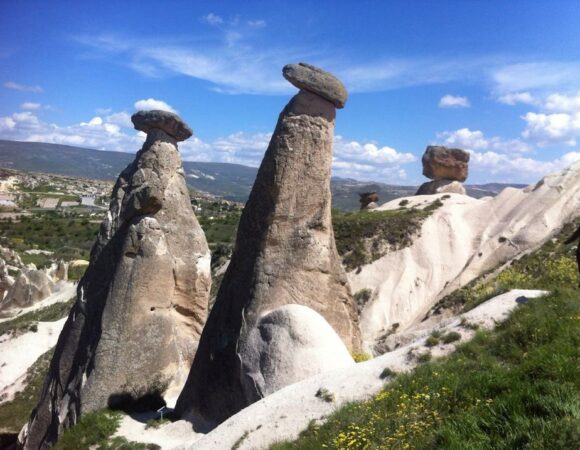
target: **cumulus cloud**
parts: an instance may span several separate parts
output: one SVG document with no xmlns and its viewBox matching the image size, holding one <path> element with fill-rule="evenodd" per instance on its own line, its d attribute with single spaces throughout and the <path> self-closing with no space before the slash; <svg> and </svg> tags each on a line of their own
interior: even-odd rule
<svg viewBox="0 0 580 450">
<path fill-rule="evenodd" d="M 537 103 L 537 99 L 529 92 L 514 92 L 508 93 L 500 96 L 497 100 L 501 103 L 509 105 L 514 105 L 519 103 L 528 104 L 532 105 Z"/>
<path fill-rule="evenodd" d="M 580 111 L 580 91 L 572 95 L 565 95 L 557 93 L 552 94 L 547 96 L 545 103 L 545 108 L 552 111 L 571 112 Z"/>
<path fill-rule="evenodd" d="M 479 130 L 472 130 L 468 128 L 463 128 L 453 131 L 448 131 L 438 134 L 438 138 L 443 138 L 446 145 L 462 148 L 468 150 L 489 150 L 507 153 L 523 153 L 531 151 L 532 147 L 528 144 L 518 139 L 505 139 L 497 136 L 489 137 L 485 137 L 483 132 Z"/>
<path fill-rule="evenodd" d="M 561 170 L 580 160 L 580 152 L 570 152 L 565 154 L 559 158 L 549 161 L 543 161 L 519 156 L 515 158 L 512 156 L 491 151 L 481 153 L 472 151 L 471 154 L 470 166 L 476 170 L 484 173 L 488 176 L 502 176 L 507 180 L 512 180 L 515 178 L 523 179 L 536 178 Z"/>
<path fill-rule="evenodd" d="M 526 123 L 526 127 L 522 134 L 523 138 L 536 140 L 539 146 L 549 145 L 551 143 L 563 143 L 570 146 L 576 146 L 576 139 L 580 133 L 580 112 L 572 114 L 564 113 L 559 113 L 547 114 L 541 113 L 529 112 L 522 117 Z"/>
<path fill-rule="evenodd" d="M 8 81 L 3 84 L 4 87 L 8 89 L 26 92 L 40 93 L 43 92 L 43 88 L 37 85 L 29 85 L 13 82 L 15 81 Z"/>
<path fill-rule="evenodd" d="M 175 109 L 165 102 L 163 101 L 152 98 L 147 99 L 139 100 L 135 102 L 134 106 L 136 110 L 162 110 L 177 113 Z"/>
<path fill-rule="evenodd" d="M 471 106 L 470 102 L 467 97 L 449 95 L 445 95 L 440 99 L 439 104 L 439 108 L 467 108 Z"/>
<path fill-rule="evenodd" d="M 219 25 L 224 23 L 224 21 L 222 17 L 213 13 L 209 13 L 201 18 L 202 22 L 204 22 L 210 25 L 214 26 Z"/>
</svg>

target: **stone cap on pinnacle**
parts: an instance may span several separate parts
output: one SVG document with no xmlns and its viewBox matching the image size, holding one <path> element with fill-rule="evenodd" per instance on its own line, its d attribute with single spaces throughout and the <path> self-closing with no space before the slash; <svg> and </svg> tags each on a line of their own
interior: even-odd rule
<svg viewBox="0 0 580 450">
<path fill-rule="evenodd" d="M 336 108 L 343 108 L 348 98 L 348 93 L 341 81 L 337 79 L 334 75 L 319 68 L 305 63 L 299 63 L 297 64 L 289 64 L 283 67 L 283 76 L 292 84 L 298 88 L 310 91 L 333 103 Z"/>
<path fill-rule="evenodd" d="M 191 129 L 177 114 L 171 112 L 160 110 L 151 110 L 149 111 L 139 111 L 132 115 L 131 119 L 135 129 L 148 133 L 155 128 L 160 129 L 176 139 L 178 141 L 183 141 L 191 137 L 193 133 Z"/>
</svg>

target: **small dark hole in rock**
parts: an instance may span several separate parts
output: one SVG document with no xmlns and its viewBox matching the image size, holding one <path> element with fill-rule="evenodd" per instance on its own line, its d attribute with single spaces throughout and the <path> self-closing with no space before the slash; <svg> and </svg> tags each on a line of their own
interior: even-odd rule
<svg viewBox="0 0 580 450">
<path fill-rule="evenodd" d="M 150 310 L 151 311 L 155 311 L 156 308 L 155 307 L 151 307 Z"/>
</svg>

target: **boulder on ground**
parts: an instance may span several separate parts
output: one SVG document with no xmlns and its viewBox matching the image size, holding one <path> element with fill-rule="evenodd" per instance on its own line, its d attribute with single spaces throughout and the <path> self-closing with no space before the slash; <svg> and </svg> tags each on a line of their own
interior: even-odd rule
<svg viewBox="0 0 580 450">
<path fill-rule="evenodd" d="M 239 354 L 242 365 L 242 380 L 244 390 L 248 403 L 252 403 L 284 387 L 323 372 L 355 364 L 348 350 L 337 334 L 323 317 L 311 308 L 296 304 L 290 304 L 275 309 L 261 317 L 255 326 L 248 333 L 248 337 L 239 349 Z"/>
<path fill-rule="evenodd" d="M 422 158 L 423 170 L 423 175 L 434 180 L 450 180 L 463 182 L 467 179 L 468 173 L 468 166 L 470 155 L 467 151 L 456 148 L 447 148 L 443 146 L 428 146 Z"/>
<path fill-rule="evenodd" d="M 90 264 L 79 283 L 76 301 L 59 338 L 39 402 L 21 436 L 22 446 L 27 449 L 50 448 L 64 429 L 75 424 L 81 415 L 107 407 L 127 407 L 146 401 L 149 407 L 160 407 L 163 403 L 162 395 L 177 395 L 186 379 L 207 314 L 210 285 L 210 254 L 204 234 L 193 212 L 177 145 L 178 136 L 166 132 L 185 128 L 181 120 L 171 123 L 172 115 L 153 112 L 137 112 L 133 121 L 149 127 L 146 141 L 132 163 L 121 173 L 113 190 L 109 209 L 91 252 Z"/>
<path fill-rule="evenodd" d="M 321 314 L 351 351 L 359 351 L 360 345 L 357 310 L 336 247 L 331 219 L 331 202 L 330 181 L 335 118 L 335 104 L 305 88 L 295 95 L 282 112 L 259 170 L 249 199 L 240 219 L 235 249 L 219 290 L 216 301 L 202 335 L 199 347 L 187 383 L 176 404 L 176 414 L 193 422 L 197 428 L 216 425 L 248 405 L 242 382 L 239 348 L 245 347 L 250 332 L 265 313 L 288 304 L 303 304 Z"/>
<path fill-rule="evenodd" d="M 429 195 L 443 193 L 453 193 L 465 195 L 467 194 L 465 187 L 461 183 L 457 181 L 447 180 L 439 180 L 427 182 L 421 185 L 415 195 Z"/>
</svg>

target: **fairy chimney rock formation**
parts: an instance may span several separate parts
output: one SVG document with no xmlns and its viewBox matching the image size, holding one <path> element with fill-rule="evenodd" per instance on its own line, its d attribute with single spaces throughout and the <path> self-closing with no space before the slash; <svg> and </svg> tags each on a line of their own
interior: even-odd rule
<svg viewBox="0 0 580 450">
<path fill-rule="evenodd" d="M 423 171 L 423 175 L 433 180 L 422 184 L 415 195 L 429 195 L 439 193 L 451 193 L 466 194 L 465 189 L 461 183 L 467 179 L 468 173 L 468 164 L 470 159 L 470 155 L 467 151 L 456 148 L 449 148 L 442 146 L 428 146 L 422 158 Z"/>
<path fill-rule="evenodd" d="M 235 249 L 219 290 L 216 301 L 202 335 L 197 353 L 186 385 L 177 402 L 176 409 L 178 415 L 193 422 L 195 427 L 212 426 L 221 422 L 257 399 L 243 390 L 252 377 L 260 377 L 250 359 L 252 348 L 248 341 L 265 314 L 288 304 L 303 305 L 317 312 L 327 321 L 350 351 L 358 351 L 361 345 L 356 308 L 336 248 L 331 220 L 330 180 L 336 108 L 345 105 L 347 94 L 340 81 L 330 74 L 305 64 L 285 66 L 282 74 L 302 89 L 290 101 L 281 113 L 239 224 Z M 296 381 L 311 373 L 293 373 L 290 378 Z"/>
<path fill-rule="evenodd" d="M 147 140 L 133 161 L 120 175 L 113 190 L 109 209 L 91 253 L 90 264 L 79 284 L 76 302 L 59 338 L 39 402 L 20 438 L 21 445 L 28 449 L 50 448 L 64 429 L 76 423 L 80 415 L 106 407 L 125 407 L 145 397 L 162 403 L 161 395 L 176 396 L 185 382 L 206 319 L 210 286 L 210 254 L 204 234 L 193 212 L 176 142 L 190 137 L 191 131 L 177 115 L 162 111 L 148 111 L 135 114 L 132 118 L 136 128 L 147 132 Z"/>
<path fill-rule="evenodd" d="M 378 207 L 379 196 L 378 196 L 377 192 L 367 192 L 359 194 L 359 201 L 361 205 L 360 209 L 363 210 L 374 209 Z"/>
</svg>

